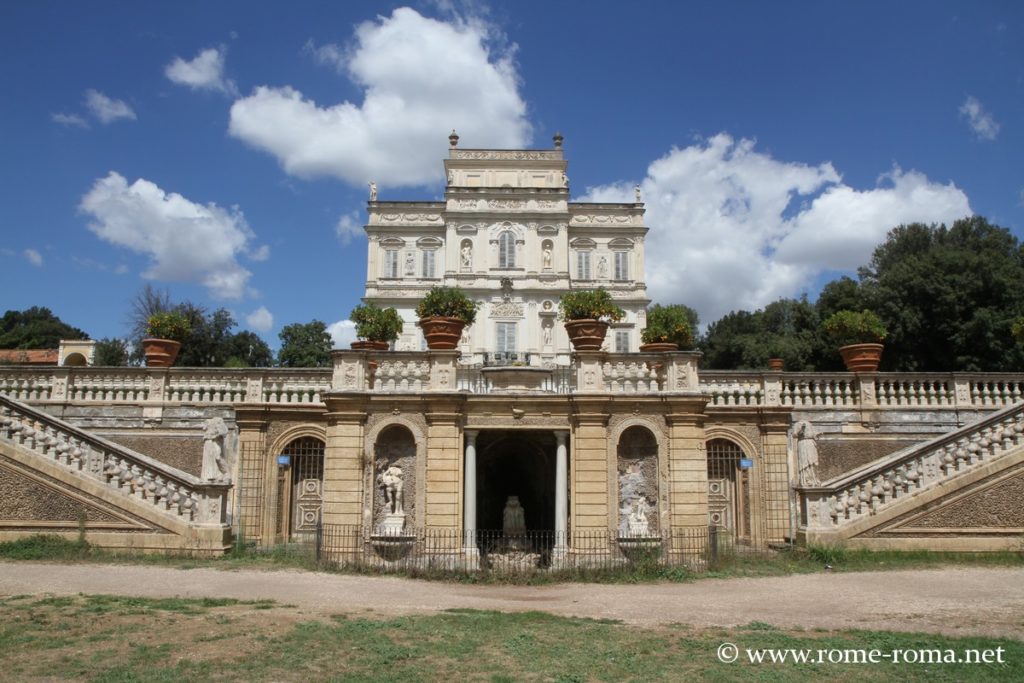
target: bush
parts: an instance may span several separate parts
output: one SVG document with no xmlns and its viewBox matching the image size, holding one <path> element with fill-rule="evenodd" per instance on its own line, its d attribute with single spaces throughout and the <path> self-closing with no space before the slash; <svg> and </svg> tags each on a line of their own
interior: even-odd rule
<svg viewBox="0 0 1024 683">
<path fill-rule="evenodd" d="M 357 305 L 350 314 L 350 320 L 355 323 L 357 336 L 361 339 L 372 341 L 392 342 L 397 339 L 403 329 L 403 320 L 395 308 L 382 309 L 372 303 Z"/>
<path fill-rule="evenodd" d="M 1019 344 L 1024 344 L 1024 316 L 1017 318 L 1012 327 L 1012 335 Z"/>
<path fill-rule="evenodd" d="M 614 303 L 609 293 L 601 287 L 591 290 L 573 290 L 562 296 L 559 303 L 559 318 L 564 321 L 591 319 L 607 322 L 616 322 L 625 318 L 625 311 Z"/>
<path fill-rule="evenodd" d="M 664 306 L 656 304 L 647 309 L 647 324 L 641 334 L 642 343 L 673 343 L 684 349 L 693 345 L 693 333 L 686 307 L 676 304 Z"/>
<path fill-rule="evenodd" d="M 69 560 L 86 558 L 90 552 L 90 544 L 82 538 L 73 541 L 54 534 L 38 534 L 11 541 L 0 543 L 0 557 L 7 559 L 22 560 Z"/>
<path fill-rule="evenodd" d="M 822 325 L 822 331 L 825 337 L 840 347 L 852 344 L 867 343 L 881 343 L 887 335 L 887 329 L 879 317 L 871 311 L 867 310 L 860 311 L 842 310 L 830 316 Z"/>
<path fill-rule="evenodd" d="M 188 337 L 191 331 L 191 325 L 187 317 L 181 313 L 174 311 L 165 311 L 152 314 L 147 320 L 146 335 L 151 338 L 165 339 L 182 342 Z"/>
<path fill-rule="evenodd" d="M 477 309 L 476 303 L 469 299 L 459 287 L 434 286 L 417 305 L 416 312 L 418 318 L 425 318 L 438 316 L 456 318 L 463 321 L 467 325 L 471 325 L 475 320 Z"/>
</svg>

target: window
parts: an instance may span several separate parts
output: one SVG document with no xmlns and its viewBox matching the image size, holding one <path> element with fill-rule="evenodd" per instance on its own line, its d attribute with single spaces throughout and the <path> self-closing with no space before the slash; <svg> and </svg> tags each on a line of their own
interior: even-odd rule
<svg viewBox="0 0 1024 683">
<path fill-rule="evenodd" d="M 383 277 L 388 278 L 396 278 L 400 277 L 399 262 L 399 250 L 395 249 L 387 249 L 384 254 L 384 270 Z"/>
<path fill-rule="evenodd" d="M 435 268 L 436 250 L 430 249 L 422 251 L 422 278 L 435 278 Z"/>
<path fill-rule="evenodd" d="M 621 353 L 626 353 L 630 351 L 630 334 L 629 330 L 617 330 L 615 333 L 615 351 Z"/>
<path fill-rule="evenodd" d="M 577 251 L 577 278 L 581 280 L 591 280 L 591 253 L 588 251 Z"/>
<path fill-rule="evenodd" d="M 515 237 L 513 231 L 505 231 L 500 234 L 498 242 L 499 252 L 499 268 L 515 268 Z"/>
<path fill-rule="evenodd" d="M 503 355 L 513 353 L 517 351 L 516 338 L 516 323 L 512 322 L 498 322 L 496 325 L 496 338 L 495 351 L 499 354 Z"/>
<path fill-rule="evenodd" d="M 616 251 L 614 254 L 614 280 L 619 281 L 624 281 L 629 279 L 629 252 L 623 251 Z"/>
</svg>

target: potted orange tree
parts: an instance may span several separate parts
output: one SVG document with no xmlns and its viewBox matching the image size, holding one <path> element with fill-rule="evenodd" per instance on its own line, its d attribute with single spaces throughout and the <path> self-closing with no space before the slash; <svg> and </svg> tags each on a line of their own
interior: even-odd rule
<svg viewBox="0 0 1024 683">
<path fill-rule="evenodd" d="M 822 329 L 824 335 L 837 345 L 848 371 L 853 372 L 873 372 L 878 370 L 884 346 L 882 342 L 887 335 L 887 331 L 882 321 L 874 312 L 865 309 L 861 311 L 843 310 L 836 312 L 823 322 Z"/>
<path fill-rule="evenodd" d="M 642 330 L 640 352 L 667 352 L 676 351 L 682 348 L 689 348 L 693 342 L 693 333 L 686 307 L 678 304 L 663 305 L 655 304 L 647 309 L 647 320 L 646 327 Z"/>
<path fill-rule="evenodd" d="M 186 316 L 176 311 L 163 311 L 151 315 L 147 320 L 146 337 L 141 340 L 147 367 L 168 367 L 172 366 L 178 355 L 182 343 L 188 336 L 191 331 L 191 326 Z"/>
<path fill-rule="evenodd" d="M 383 309 L 372 303 L 362 304 L 355 307 L 350 314 L 350 320 L 355 323 L 358 340 L 351 343 L 351 348 L 357 350 L 389 350 L 391 342 L 395 341 L 401 333 L 403 326 L 403 319 L 393 307 Z"/>
<path fill-rule="evenodd" d="M 417 305 L 416 313 L 419 318 L 418 324 L 422 329 L 428 348 L 432 350 L 451 350 L 456 349 L 465 327 L 471 325 L 475 320 L 477 306 L 459 287 L 434 286 Z"/>
<path fill-rule="evenodd" d="M 575 350 L 582 351 L 600 350 L 611 322 L 616 322 L 625 318 L 625 311 L 614 303 L 609 293 L 602 287 L 594 289 L 572 290 L 561 297 L 559 304 L 559 314 Z"/>
</svg>

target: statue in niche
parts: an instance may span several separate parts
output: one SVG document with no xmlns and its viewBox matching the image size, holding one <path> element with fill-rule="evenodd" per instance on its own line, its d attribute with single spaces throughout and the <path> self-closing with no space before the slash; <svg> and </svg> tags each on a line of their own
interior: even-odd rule
<svg viewBox="0 0 1024 683">
<path fill-rule="evenodd" d="M 552 342 L 552 325 L 546 323 L 543 327 L 543 344 L 546 346 L 551 346 Z"/>
<path fill-rule="evenodd" d="M 634 502 L 629 513 L 627 521 L 630 536 L 640 536 L 644 537 L 650 535 L 648 512 L 653 509 L 647 501 L 645 497 L 639 496 Z"/>
<path fill-rule="evenodd" d="M 410 251 L 406 253 L 405 262 L 405 275 L 415 275 L 415 257 L 414 253 Z"/>
<path fill-rule="evenodd" d="M 820 484 L 817 469 L 819 458 L 816 442 L 811 433 L 810 423 L 801 420 L 794 426 L 794 433 L 797 438 L 797 453 L 798 481 L 800 486 L 816 486 Z"/>
<path fill-rule="evenodd" d="M 552 249 L 550 244 L 545 244 L 543 248 L 542 255 L 543 268 L 546 270 L 550 270 L 552 266 Z"/>
<path fill-rule="evenodd" d="M 599 279 L 603 279 L 607 278 L 608 274 L 608 262 L 606 256 L 600 256 L 598 263 L 597 273 Z"/>
<path fill-rule="evenodd" d="M 204 427 L 204 439 L 202 469 L 201 473 L 202 479 L 209 481 L 225 481 L 229 479 L 229 467 L 226 456 L 224 444 L 229 431 L 222 417 L 215 417 L 206 420 Z"/>
<path fill-rule="evenodd" d="M 387 514 L 404 514 L 402 469 L 398 466 L 393 464 L 382 463 L 380 472 L 378 476 L 378 484 L 383 490 L 385 502 L 385 510 Z"/>
<path fill-rule="evenodd" d="M 525 535 L 526 530 L 525 517 L 525 511 L 520 502 L 518 496 L 509 496 L 503 511 L 503 533 L 506 538 L 519 537 Z"/>
<path fill-rule="evenodd" d="M 472 265 L 472 247 L 469 243 L 465 243 L 461 249 L 461 266 L 463 270 L 469 270 Z"/>
<path fill-rule="evenodd" d="M 369 201 L 373 202 L 377 202 L 377 196 L 378 192 L 376 183 L 371 180 L 368 184 L 370 193 Z"/>
</svg>

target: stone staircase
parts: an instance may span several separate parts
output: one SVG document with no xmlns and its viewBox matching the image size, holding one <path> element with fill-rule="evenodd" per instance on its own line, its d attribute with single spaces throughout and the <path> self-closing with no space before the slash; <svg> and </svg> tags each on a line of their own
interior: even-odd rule
<svg viewBox="0 0 1024 683">
<path fill-rule="evenodd" d="M 0 541 L 38 533 L 55 533 L 74 538 L 83 532 L 90 543 L 102 547 L 148 551 L 180 551 L 192 554 L 220 554 L 230 545 L 230 530 L 226 522 L 226 503 L 230 484 L 206 481 L 99 437 L 7 396 L 0 395 Z"/>
<path fill-rule="evenodd" d="M 900 450 L 815 487 L 800 488 L 800 536 L 808 543 L 842 543 L 862 547 L 974 551 L 1024 548 L 1024 404 L 1019 403 L 987 415 L 976 422 L 932 440 Z"/>
</svg>

